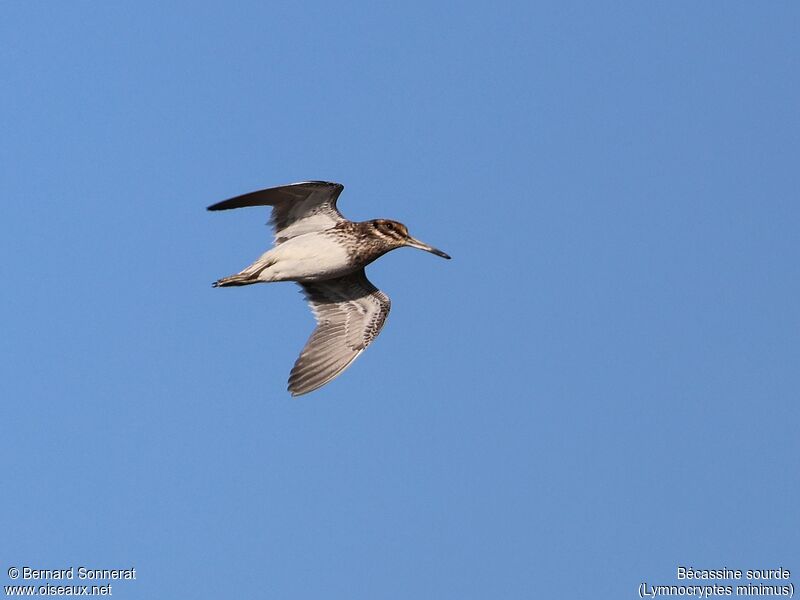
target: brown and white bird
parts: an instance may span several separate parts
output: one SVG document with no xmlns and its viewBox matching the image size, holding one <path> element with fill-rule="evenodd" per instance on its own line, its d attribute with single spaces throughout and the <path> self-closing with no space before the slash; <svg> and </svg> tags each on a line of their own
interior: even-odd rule
<svg viewBox="0 0 800 600">
<path fill-rule="evenodd" d="M 405 225 L 395 221 L 380 219 L 355 223 L 344 218 L 335 205 L 344 186 L 338 183 L 310 181 L 256 191 L 220 202 L 207 208 L 213 211 L 255 206 L 272 206 L 271 223 L 274 229 L 274 247 L 237 274 L 217 280 L 213 287 L 239 286 L 265 282 L 294 281 L 301 286 L 317 321 L 317 325 L 291 371 L 287 387 L 293 396 L 305 394 L 321 387 L 343 372 L 379 334 L 390 309 L 390 299 L 367 280 L 364 267 L 389 251 L 404 246 L 414 247 L 450 260 L 449 255 L 410 236 Z"/>
</svg>

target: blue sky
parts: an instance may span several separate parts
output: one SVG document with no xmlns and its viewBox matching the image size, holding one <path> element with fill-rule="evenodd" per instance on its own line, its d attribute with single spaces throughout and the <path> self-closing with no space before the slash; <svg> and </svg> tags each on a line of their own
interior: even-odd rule
<svg viewBox="0 0 800 600">
<path fill-rule="evenodd" d="M 674 584 L 676 566 L 800 569 L 798 398 L 800 122 L 800 10 L 796 3 L 663 2 L 549 3 L 20 3 L 5 4 L 0 26 L 0 193 L 3 197 L 0 404 L 2 568 L 137 568 L 137 581 L 116 584 L 115 598 L 459 598 L 633 597 L 639 583 Z M 290 399 L 285 379 L 314 322 L 292 283 L 213 290 L 210 282 L 242 268 L 269 246 L 266 209 L 208 214 L 206 205 L 254 189 L 307 179 L 342 181 L 341 210 L 351 219 L 392 218 L 408 224 L 411 234 L 452 254 L 449 263 L 419 251 L 398 250 L 368 268 L 369 278 L 392 298 L 393 310 L 379 339 L 345 374 L 313 395 Z"/>
</svg>

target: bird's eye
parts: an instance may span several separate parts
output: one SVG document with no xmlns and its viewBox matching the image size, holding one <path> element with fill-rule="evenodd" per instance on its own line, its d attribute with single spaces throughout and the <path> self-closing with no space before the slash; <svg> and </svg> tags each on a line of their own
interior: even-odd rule
<svg viewBox="0 0 800 600">
<path fill-rule="evenodd" d="M 386 224 L 386 228 L 389 230 L 394 230 L 394 226 L 393 223 L 389 222 L 387 223 Z"/>
</svg>

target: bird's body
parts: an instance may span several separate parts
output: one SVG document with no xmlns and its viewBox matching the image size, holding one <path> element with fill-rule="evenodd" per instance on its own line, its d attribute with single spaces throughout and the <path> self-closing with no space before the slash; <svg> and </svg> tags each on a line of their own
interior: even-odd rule
<svg viewBox="0 0 800 600">
<path fill-rule="evenodd" d="M 234 285 L 237 280 L 245 284 L 260 282 L 295 281 L 300 282 L 330 279 L 353 272 L 354 267 L 346 248 L 340 244 L 336 236 L 329 231 L 315 233 L 308 233 L 286 240 L 266 252 L 251 265 L 238 274 L 218 281 L 219 286 Z"/>
<path fill-rule="evenodd" d="M 330 228 L 317 232 L 305 233 L 285 240 L 263 254 L 251 265 L 238 274 L 218 281 L 219 286 L 236 285 L 227 281 L 242 281 L 246 284 L 260 282 L 293 281 L 300 282 L 325 280 L 349 274 L 364 267 L 395 247 L 396 240 L 376 234 L 373 221 L 359 222 L 343 221 Z"/>
<path fill-rule="evenodd" d="M 294 396 L 307 393 L 322 386 L 346 369 L 352 362 L 380 332 L 390 308 L 389 298 L 367 280 L 364 267 L 388 251 L 404 246 L 416 247 L 449 259 L 448 255 L 409 236 L 406 227 L 400 223 L 383 219 L 361 222 L 349 222 L 336 210 L 336 201 L 343 188 L 340 184 L 324 182 L 304 182 L 254 192 L 212 205 L 208 210 L 221 210 L 251 206 L 273 206 L 271 222 L 275 230 L 275 246 L 237 274 L 217 280 L 215 287 L 238 286 L 264 282 L 295 281 L 301 285 L 318 323 L 293 369 L 289 381 L 289 389 Z"/>
</svg>

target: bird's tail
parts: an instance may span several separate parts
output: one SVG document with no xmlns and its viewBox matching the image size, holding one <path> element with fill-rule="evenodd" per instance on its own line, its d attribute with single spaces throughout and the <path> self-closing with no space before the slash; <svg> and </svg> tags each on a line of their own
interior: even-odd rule
<svg viewBox="0 0 800 600">
<path fill-rule="evenodd" d="M 249 266 L 238 273 L 227 277 L 222 278 L 213 283 L 213 287 L 217 287 L 240 286 L 269 281 L 269 279 L 262 276 L 262 272 L 269 267 L 273 265 L 275 261 L 265 255 Z"/>
<path fill-rule="evenodd" d="M 250 273 L 239 273 L 231 276 L 222 278 L 213 283 L 212 287 L 242 286 L 256 283 L 260 283 L 257 274 L 254 276 Z"/>
</svg>

